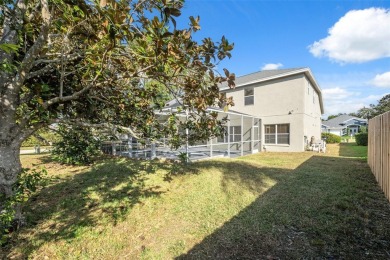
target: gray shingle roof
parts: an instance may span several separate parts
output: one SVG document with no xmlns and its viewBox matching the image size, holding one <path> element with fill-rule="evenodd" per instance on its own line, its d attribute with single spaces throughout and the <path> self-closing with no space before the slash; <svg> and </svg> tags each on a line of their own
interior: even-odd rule
<svg viewBox="0 0 390 260">
<path fill-rule="evenodd" d="M 323 121 L 322 124 L 330 128 L 342 128 L 343 126 L 342 124 L 351 119 L 356 119 L 365 122 L 367 122 L 367 119 L 364 119 L 352 116 L 346 115 L 341 115 L 337 117 L 326 121 Z"/>
<path fill-rule="evenodd" d="M 239 86 L 243 84 L 257 80 L 259 80 L 277 76 L 280 75 L 299 70 L 303 69 L 305 68 L 293 68 L 289 69 L 284 69 L 270 70 L 266 70 L 260 71 L 237 77 L 236 78 L 235 82 L 236 86 Z M 226 82 L 225 82 L 221 84 L 220 88 L 224 89 L 228 87 Z"/>
</svg>

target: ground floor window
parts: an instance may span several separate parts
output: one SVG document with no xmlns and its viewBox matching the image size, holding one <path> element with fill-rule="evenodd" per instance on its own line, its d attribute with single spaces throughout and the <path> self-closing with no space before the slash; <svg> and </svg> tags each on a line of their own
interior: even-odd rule
<svg viewBox="0 0 390 260">
<path fill-rule="evenodd" d="M 265 144 L 289 144 L 290 140 L 290 125 L 288 124 L 275 124 L 273 125 L 265 125 Z"/>
</svg>

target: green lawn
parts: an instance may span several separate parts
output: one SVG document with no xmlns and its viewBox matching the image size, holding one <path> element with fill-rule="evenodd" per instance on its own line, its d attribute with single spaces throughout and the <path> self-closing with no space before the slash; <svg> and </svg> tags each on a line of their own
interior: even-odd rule
<svg viewBox="0 0 390 260">
<path fill-rule="evenodd" d="M 388 259 L 390 255 L 390 205 L 378 187 L 366 163 L 366 148 L 350 144 L 328 145 L 328 153 L 322 154 L 309 152 L 301 153 L 262 153 L 234 159 L 222 159 L 197 162 L 182 170 L 168 161 L 145 161 L 121 159 L 106 160 L 89 167 L 64 167 L 51 161 L 48 155 L 23 155 L 22 160 L 25 167 L 45 163 L 51 178 L 50 185 L 37 193 L 26 207 L 29 226 L 13 234 L 11 241 L 3 250 L 3 257 L 16 258 L 79 259 L 202 259 L 206 258 L 239 259 L 288 259 L 305 258 Z"/>
</svg>

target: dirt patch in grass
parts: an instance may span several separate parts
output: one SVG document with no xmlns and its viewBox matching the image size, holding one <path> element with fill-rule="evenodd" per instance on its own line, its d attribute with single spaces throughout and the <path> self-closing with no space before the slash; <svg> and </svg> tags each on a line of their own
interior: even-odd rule
<svg viewBox="0 0 390 260">
<path fill-rule="evenodd" d="M 390 205 L 377 185 L 365 161 L 366 150 L 349 144 L 329 145 L 326 154 L 308 153 L 262 153 L 234 159 L 224 159 L 199 162 L 178 170 L 177 165 L 162 161 L 142 161 L 122 159 L 106 160 L 89 167 L 66 167 L 52 162 L 48 156 L 22 156 L 24 166 L 45 164 L 52 179 L 50 185 L 36 194 L 26 207 L 29 226 L 14 234 L 8 246 L 2 249 L 4 258 L 89 258 L 104 259 L 113 258 L 142 259 L 202 259 L 206 258 L 233 259 L 294 259 L 298 258 L 337 259 L 388 259 L 390 255 Z"/>
</svg>

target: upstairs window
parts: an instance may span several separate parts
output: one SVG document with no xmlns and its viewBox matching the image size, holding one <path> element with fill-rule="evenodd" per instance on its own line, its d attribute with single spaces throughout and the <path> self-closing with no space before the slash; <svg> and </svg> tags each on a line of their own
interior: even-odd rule
<svg viewBox="0 0 390 260">
<path fill-rule="evenodd" d="M 249 105 L 253 105 L 254 103 L 254 89 L 252 88 L 248 88 L 250 89 L 245 89 L 244 92 L 244 102 L 245 106 Z"/>
</svg>

